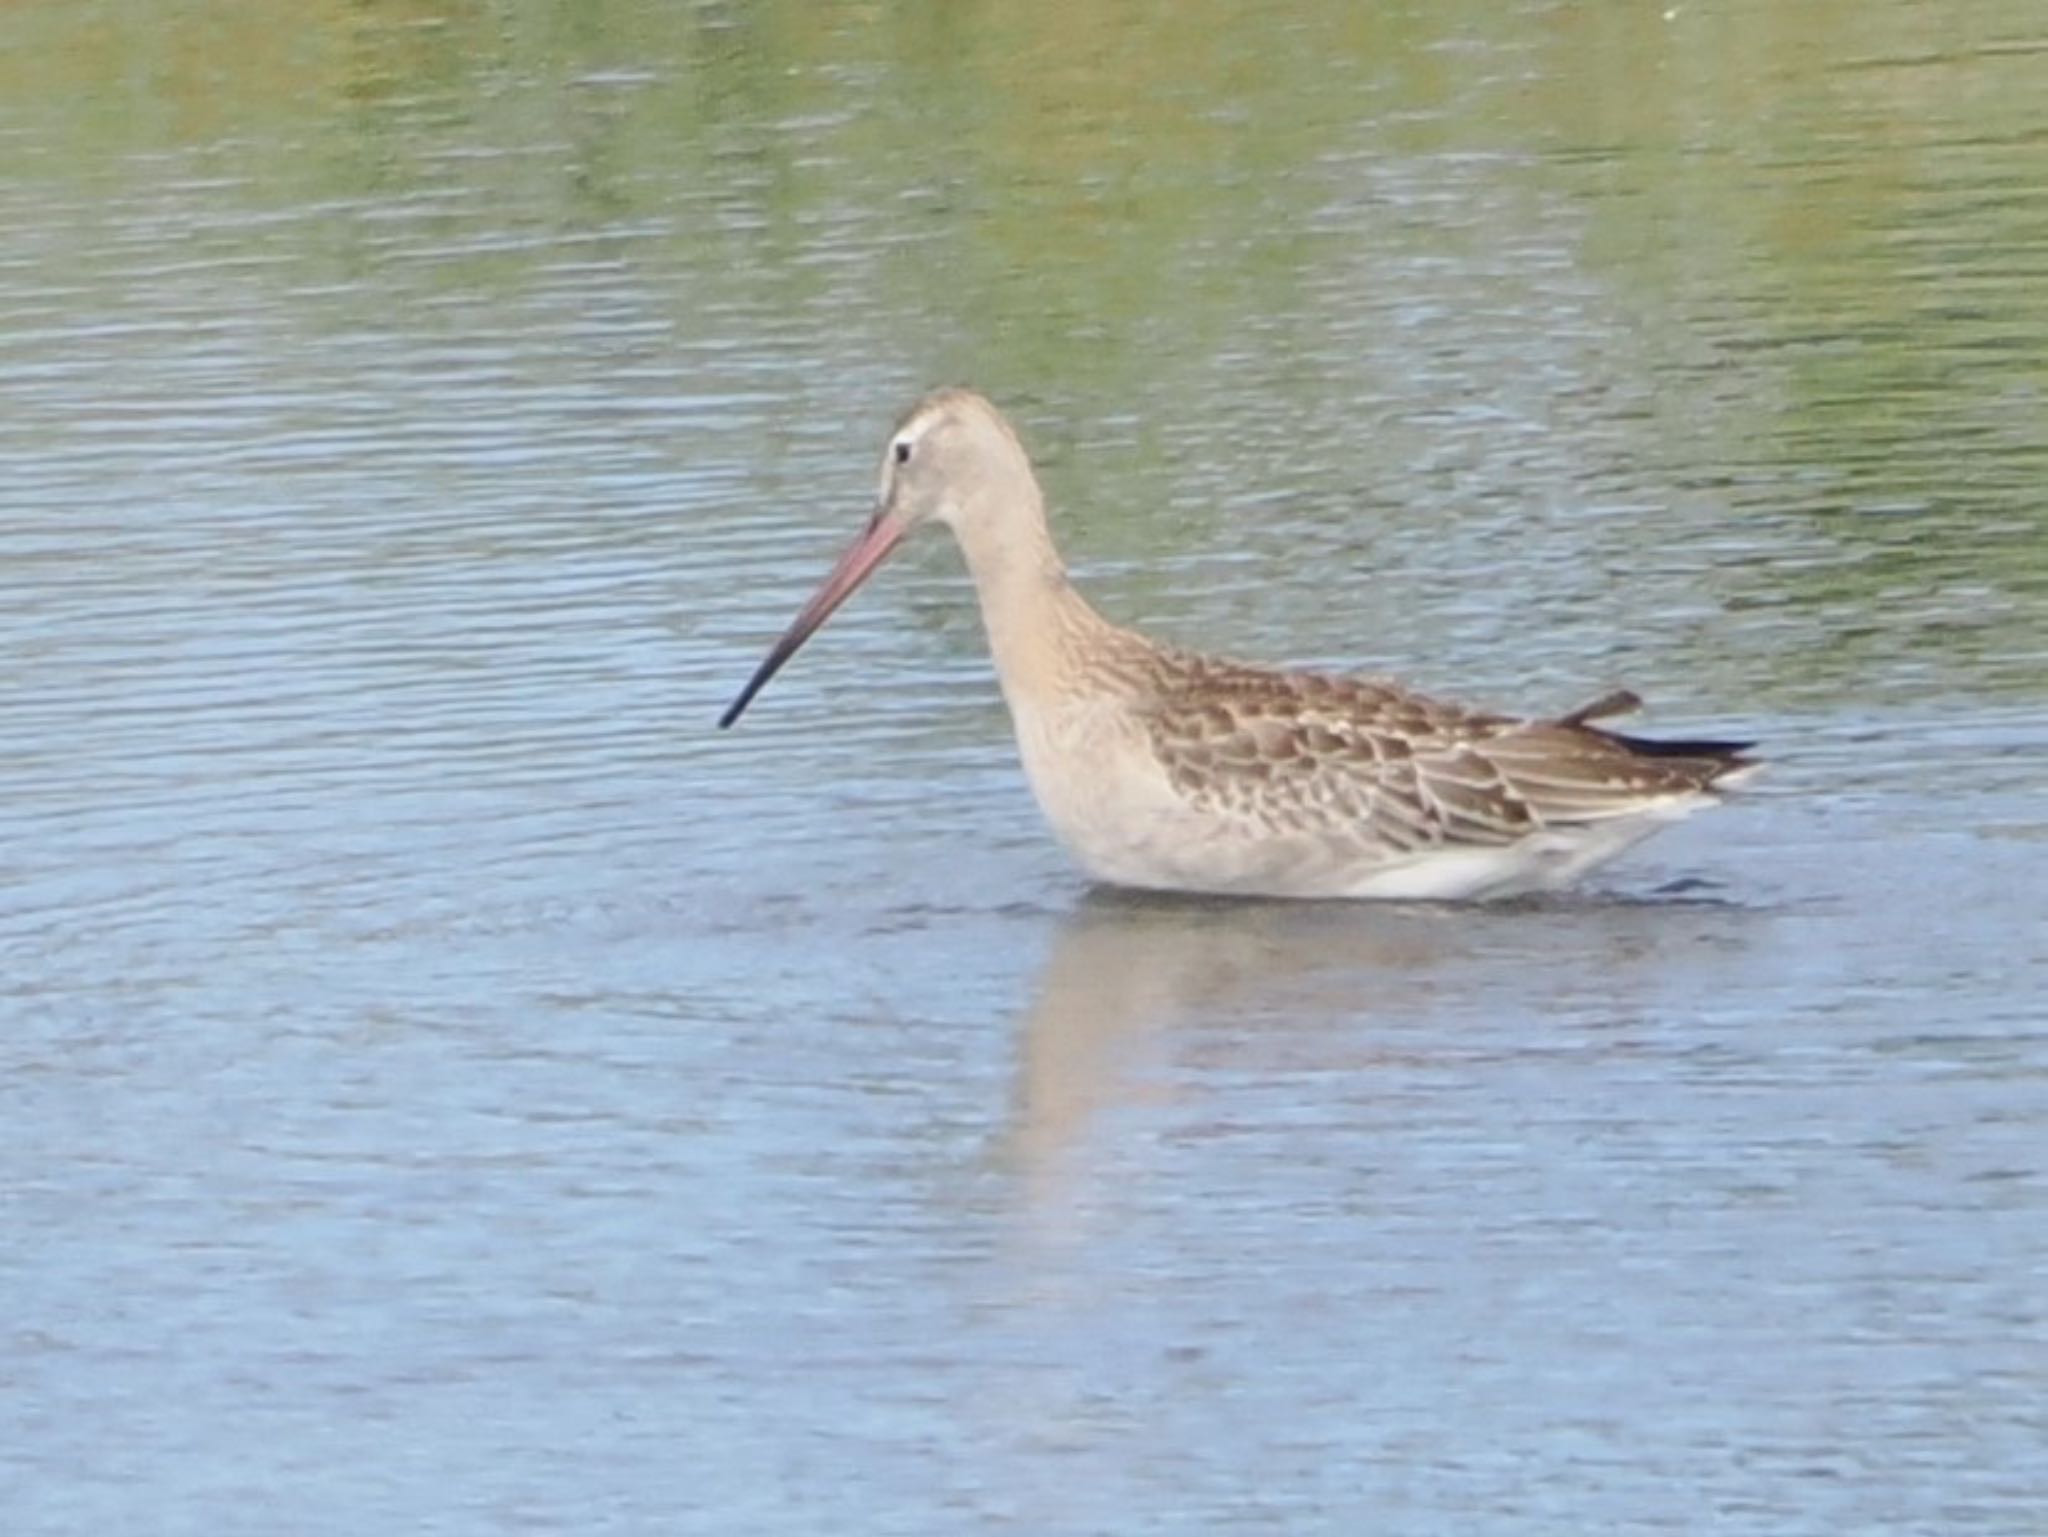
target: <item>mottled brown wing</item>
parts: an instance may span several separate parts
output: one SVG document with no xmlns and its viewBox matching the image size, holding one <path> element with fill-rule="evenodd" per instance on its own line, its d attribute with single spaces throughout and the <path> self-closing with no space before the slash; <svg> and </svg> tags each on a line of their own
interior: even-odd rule
<svg viewBox="0 0 2048 1537">
<path fill-rule="evenodd" d="M 1646 741 L 1583 725 L 1570 716 L 1559 722 L 1516 722 L 1486 743 L 1483 751 L 1544 824 L 1584 823 L 1640 813 L 1661 802 L 1710 790 L 1719 779 L 1751 765 L 1742 755 L 1748 743 Z"/>
<path fill-rule="evenodd" d="M 1736 744 L 1677 744 L 1678 750 L 1617 736 L 1583 723 L 1634 708 L 1635 696 L 1617 691 L 1556 722 L 1517 720 L 1427 698 L 1385 681 L 1273 673 L 1180 655 L 1144 715 L 1154 750 L 1178 792 L 1203 809 L 1261 834 L 1346 828 L 1400 851 L 1510 844 L 1546 826 L 1583 824 L 1642 812 L 1658 802 L 1701 791 L 1739 762 Z"/>
<path fill-rule="evenodd" d="M 1413 694 L 1384 681 L 1261 672 L 1203 659 L 1180 658 L 1144 716 L 1154 751 L 1177 791 L 1202 810 L 1262 835 L 1343 830 L 1402 852 L 1443 846 L 1511 843 L 1537 825 L 1527 804 L 1476 745 L 1513 722 Z"/>
</svg>

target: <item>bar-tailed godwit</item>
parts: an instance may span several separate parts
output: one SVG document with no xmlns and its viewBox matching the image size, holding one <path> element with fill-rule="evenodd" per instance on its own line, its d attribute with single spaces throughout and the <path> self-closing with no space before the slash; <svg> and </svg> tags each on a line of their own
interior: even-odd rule
<svg viewBox="0 0 2048 1537">
<path fill-rule="evenodd" d="M 934 521 L 951 529 L 967 560 L 1028 780 L 1052 829 L 1077 863 L 1101 882 L 1149 889 L 1294 897 L 1453 899 L 1497 897 L 1561 887 L 1660 827 L 1712 803 L 1759 767 L 1740 742 L 1644 740 L 1596 725 L 1641 703 L 1621 690 L 1556 719 L 1506 716 L 1422 696 L 1390 680 L 1263 669 L 1162 645 L 1103 619 L 1073 586 L 1051 539 L 1039 484 L 1018 437 L 992 403 L 968 390 L 941 390 L 918 402 L 891 435 L 883 455 L 877 507 L 860 533 L 718 723 L 729 727 L 775 673 L 909 532 Z"/>
</svg>

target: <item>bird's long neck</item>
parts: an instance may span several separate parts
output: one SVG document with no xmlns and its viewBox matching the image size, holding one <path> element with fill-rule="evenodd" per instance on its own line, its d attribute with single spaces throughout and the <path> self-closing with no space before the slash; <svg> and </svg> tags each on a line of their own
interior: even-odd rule
<svg viewBox="0 0 2048 1537">
<path fill-rule="evenodd" d="M 1092 648 L 1114 628 L 1101 618 L 1074 587 L 1050 535 L 1041 494 L 1034 482 L 1005 489 L 1006 505 L 982 509 L 983 515 L 963 520 L 956 532 L 976 588 L 993 658 L 1011 709 L 1047 702 L 1073 686 Z"/>
</svg>

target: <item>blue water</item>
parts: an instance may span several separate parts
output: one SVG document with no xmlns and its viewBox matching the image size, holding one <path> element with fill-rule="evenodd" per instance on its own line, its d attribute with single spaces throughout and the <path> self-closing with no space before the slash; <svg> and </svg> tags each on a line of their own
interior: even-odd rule
<svg viewBox="0 0 2048 1537">
<path fill-rule="evenodd" d="M 1378 53 L 1304 72 L 1271 176 L 1178 159 L 1150 119 L 1053 118 L 1029 144 L 1072 151 L 1093 215 L 996 155 L 891 197 L 888 150 L 960 109 L 929 76 L 899 83 L 842 16 L 847 62 L 719 108 L 769 145 L 691 139 L 658 109 L 695 77 L 664 33 L 645 68 L 556 80 L 521 57 L 374 112 L 315 91 L 270 131 L 180 123 L 171 145 L 66 148 L 41 95 L 0 111 L 23 170 L 0 194 L 0 1524 L 31 1534 L 474 1532 L 2022 1533 L 2048 1511 L 2048 793 L 2048 619 L 2040 508 L 2038 140 L 2005 131 L 2012 47 L 1869 50 L 1768 86 L 1791 123 L 1835 126 L 1791 160 L 1718 118 L 1677 162 L 1632 118 L 1608 138 L 1517 122 L 1512 79 L 1573 85 L 1533 11 L 1389 58 L 1396 92 L 1450 92 L 1412 120 L 1352 91 Z M 1389 668 L 1480 702 L 1557 710 L 1626 681 L 1656 706 L 1646 729 L 1754 733 L 1774 765 L 1753 795 L 1669 832 L 1565 899 L 1481 911 L 1150 900 L 1087 890 L 1040 827 L 1013 757 L 958 560 L 935 535 L 881 575 L 728 734 L 711 722 L 860 519 L 887 424 L 923 384 L 967 376 L 997 392 L 1042 458 L 1067 552 L 1105 610 L 1179 640 L 1255 657 Z M 1827 224 L 1819 254 L 1734 223 L 1731 180 Z M 1862 91 L 1930 170 L 1859 203 L 1885 164 Z M 259 96 L 230 47 L 224 113 Z"/>
</svg>

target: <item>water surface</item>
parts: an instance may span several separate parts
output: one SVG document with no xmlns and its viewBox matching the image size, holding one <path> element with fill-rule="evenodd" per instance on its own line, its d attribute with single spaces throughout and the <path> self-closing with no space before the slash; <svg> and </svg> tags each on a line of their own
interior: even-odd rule
<svg viewBox="0 0 2048 1537">
<path fill-rule="evenodd" d="M 552 5 L 271 8 L 16 5 L 0 30 L 0 1287 L 0 1507 L 9 1533 L 162 1532 L 2021 1532 L 2048 1510 L 2048 893 L 2047 142 L 2036 103 L 2047 38 L 2032 7 L 1269 7 Z M 1560 709 L 1624 681 L 1655 701 L 1652 728 L 1756 734 L 1775 763 L 1756 795 L 1663 836 L 1568 899 L 1479 911 L 1166 901 L 1086 890 L 1042 831 L 1015 765 L 958 560 L 936 537 L 899 559 L 725 735 L 710 724 L 860 517 L 887 424 L 933 382 L 975 382 L 1011 409 L 1041 460 L 1066 550 L 1104 610 L 1167 636 L 1251 657 L 1389 669 L 1476 701 Z"/>
</svg>

